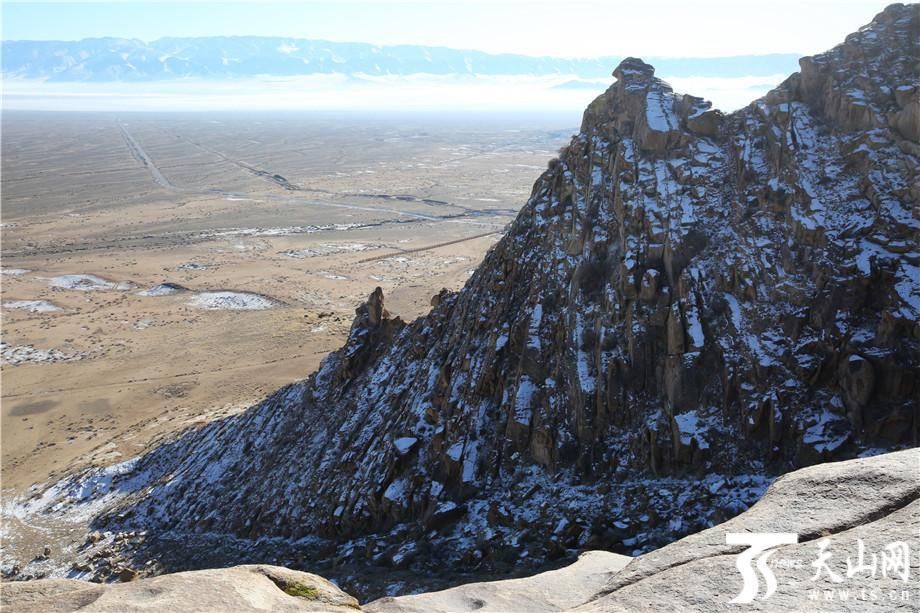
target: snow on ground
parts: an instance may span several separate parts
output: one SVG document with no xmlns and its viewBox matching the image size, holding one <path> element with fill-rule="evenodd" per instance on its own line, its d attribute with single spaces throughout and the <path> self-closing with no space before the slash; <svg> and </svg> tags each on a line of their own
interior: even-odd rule
<svg viewBox="0 0 920 613">
<path fill-rule="evenodd" d="M 311 234 L 319 232 L 334 231 L 343 231 L 365 227 L 367 225 L 354 223 L 340 224 L 314 225 L 261 228 L 236 228 L 208 233 L 205 235 L 217 238 L 230 237 L 254 237 L 277 236 L 288 236 L 300 234 Z"/>
<path fill-rule="evenodd" d="M 396 447 L 400 455 L 406 455 L 412 448 L 416 444 L 418 439 L 414 437 L 402 437 L 394 440 L 394 444 Z"/>
<path fill-rule="evenodd" d="M 516 422 L 525 426 L 529 426 L 532 420 L 533 404 L 533 399 L 538 390 L 535 384 L 527 375 L 523 375 L 520 381 L 515 395 L 514 404 L 514 412 L 513 417 Z"/>
<path fill-rule="evenodd" d="M 343 253 L 360 252 L 379 249 L 382 245 L 371 245 L 360 243 L 352 243 L 334 244 L 330 243 L 320 245 L 315 247 L 296 250 L 288 250 L 281 253 L 288 257 L 300 259 L 332 255 Z"/>
<path fill-rule="evenodd" d="M 802 439 L 803 443 L 813 446 L 817 452 L 833 451 L 837 449 L 849 440 L 849 430 L 845 418 L 824 408 L 820 413 L 810 419 L 811 424 L 807 429 Z M 835 398 L 833 404 L 841 404 Z"/>
<path fill-rule="evenodd" d="M 62 309 L 50 302 L 43 300 L 16 300 L 2 303 L 3 308 L 20 309 L 27 310 L 33 313 L 45 313 L 61 311 Z"/>
<path fill-rule="evenodd" d="M 743 327 L 743 324 L 741 308 L 736 298 L 731 293 L 725 292 L 724 296 L 731 310 L 731 318 L 735 328 L 737 331 L 741 331 Z"/>
<path fill-rule="evenodd" d="M 401 505 L 405 500 L 406 496 L 407 483 L 404 478 L 393 480 L 385 491 L 383 497 L 388 500 Z"/>
<path fill-rule="evenodd" d="M 672 97 L 661 91 L 657 90 L 649 91 L 647 96 L 646 115 L 646 123 L 650 129 L 661 132 L 666 132 L 675 129 L 677 122 L 671 109 Z"/>
<path fill-rule="evenodd" d="M 82 352 L 66 353 L 56 349 L 37 349 L 30 345 L 24 345 L 14 346 L 4 342 L 0 342 L 0 363 L 13 365 L 17 365 L 25 363 L 50 363 L 64 361 L 74 361 L 84 359 L 90 355 Z"/>
<path fill-rule="evenodd" d="M 899 271 L 899 277 L 895 288 L 898 294 L 902 299 L 914 312 L 914 314 L 908 313 L 908 316 L 920 314 L 920 267 L 912 265 L 906 261 L 902 261 Z"/>
<path fill-rule="evenodd" d="M 26 274 L 31 271 L 29 269 L 15 268 L 5 268 L 0 270 L 0 275 L 19 276 Z"/>
<path fill-rule="evenodd" d="M 36 514 L 52 514 L 69 522 L 87 522 L 117 499 L 125 496 L 149 484 L 150 476 L 146 471 L 136 472 L 138 457 L 123 462 L 102 468 L 95 468 L 61 480 L 39 494 L 34 489 L 32 497 L 15 498 L 12 505 L 4 508 L 4 512 L 25 521 Z"/>
<path fill-rule="evenodd" d="M 225 291 L 215 291 L 213 292 L 200 292 L 189 301 L 190 305 L 196 308 L 211 310 L 262 310 L 272 308 L 278 305 L 275 301 L 263 295 L 247 292 Z"/>
<path fill-rule="evenodd" d="M 91 274 L 72 274 L 70 275 L 62 275 L 54 277 L 49 280 L 49 286 L 71 290 L 89 291 L 102 290 L 127 290 L 132 288 L 131 282 L 113 282 Z"/>
<path fill-rule="evenodd" d="M 709 449 L 709 444 L 703 435 L 707 427 L 705 423 L 694 410 L 681 414 L 675 415 L 674 419 L 678 427 L 680 434 L 681 443 L 685 445 L 691 445 L 691 440 L 695 438 L 700 449 Z"/>
</svg>

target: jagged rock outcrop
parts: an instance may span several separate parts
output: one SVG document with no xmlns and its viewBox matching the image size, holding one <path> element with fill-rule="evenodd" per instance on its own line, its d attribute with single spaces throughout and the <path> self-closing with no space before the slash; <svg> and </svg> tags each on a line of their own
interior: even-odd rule
<svg viewBox="0 0 920 613">
<path fill-rule="evenodd" d="M 726 116 L 694 96 L 675 94 L 642 60 L 627 58 L 614 72 L 616 82 L 587 108 L 580 132 L 541 175 L 519 216 L 460 293 L 440 293 L 430 314 L 408 325 L 388 315 L 379 288 L 359 311 L 345 348 L 330 355 L 312 378 L 280 390 L 256 408 L 190 432 L 114 472 L 87 472 L 45 494 L 62 513 L 73 500 L 111 496 L 110 509 L 97 517 L 96 528 L 139 527 L 180 540 L 194 565 L 195 535 L 313 539 L 308 558 L 404 567 L 522 565 L 600 546 L 638 554 L 741 512 L 763 492 L 772 475 L 811 463 L 854 456 L 869 448 L 917 445 L 920 399 L 920 219 L 917 126 L 919 5 L 892 5 L 833 51 L 801 60 L 802 70 L 750 106 Z"/>
</svg>

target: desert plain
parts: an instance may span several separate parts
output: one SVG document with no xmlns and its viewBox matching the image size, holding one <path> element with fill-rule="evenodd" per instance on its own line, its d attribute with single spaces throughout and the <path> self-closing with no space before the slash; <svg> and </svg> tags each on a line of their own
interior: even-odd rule
<svg viewBox="0 0 920 613">
<path fill-rule="evenodd" d="M 91 464 L 110 464 L 135 456 L 166 435 L 248 407 L 282 385 L 308 377 L 327 353 L 342 346 L 357 307 L 377 285 L 385 291 L 387 309 L 409 321 L 424 313 L 440 288 L 459 289 L 529 196 L 532 183 L 576 128 L 577 115 L 393 114 L 384 117 L 314 113 L 230 114 L 52 113 L 4 112 L 2 123 L 2 371 L 2 489 L 9 501 L 30 488 Z M 27 556 L 35 541 L 22 530 L 7 530 L 4 558 Z"/>
</svg>

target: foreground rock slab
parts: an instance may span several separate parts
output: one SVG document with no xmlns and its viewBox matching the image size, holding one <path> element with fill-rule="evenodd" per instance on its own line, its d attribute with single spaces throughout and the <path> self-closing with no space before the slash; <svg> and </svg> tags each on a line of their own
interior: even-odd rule
<svg viewBox="0 0 920 613">
<path fill-rule="evenodd" d="M 776 592 L 765 599 L 766 580 L 759 578 L 760 589 L 753 601 L 744 604 L 745 610 L 772 611 L 917 611 L 920 605 L 920 448 L 877 456 L 810 467 L 782 476 L 750 510 L 724 523 L 639 557 L 612 578 L 606 587 L 575 611 L 583 612 L 651 610 L 739 610 L 742 605 L 729 603 L 741 592 L 743 582 L 735 563 L 744 546 L 726 544 L 727 533 L 796 533 L 799 543 L 776 547 L 768 562 L 777 582 Z"/>
<path fill-rule="evenodd" d="M 230 568 L 177 573 L 124 584 L 96 584 L 66 579 L 54 579 L 29 582 L 4 583 L 2 587 L 2 610 L 9 612 L 36 612 L 79 611 L 94 612 L 127 611 L 170 611 L 175 613 L 197 611 L 231 611 L 241 613 L 253 611 L 316 611 L 331 612 L 359 610 L 358 601 L 320 576 L 268 565 L 247 565 Z"/>
<path fill-rule="evenodd" d="M 540 612 L 561 611 L 580 604 L 603 588 L 613 575 L 618 572 L 631 561 L 630 557 L 602 551 L 590 551 L 582 554 L 576 562 L 566 567 L 529 577 L 509 580 L 466 584 L 442 591 L 408 596 L 383 598 L 365 605 L 365 611 L 385 613 L 432 613 L 462 611 L 517 611 Z"/>
</svg>

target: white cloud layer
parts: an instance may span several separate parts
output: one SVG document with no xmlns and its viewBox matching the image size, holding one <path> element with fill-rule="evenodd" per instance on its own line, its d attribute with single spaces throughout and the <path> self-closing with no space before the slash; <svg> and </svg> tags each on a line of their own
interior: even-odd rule
<svg viewBox="0 0 920 613">
<path fill-rule="evenodd" d="M 255 80 L 209 81 L 188 79 L 142 83 L 52 83 L 31 79 L 7 79 L 4 83 L 2 106 L 4 110 L 91 111 L 215 111 L 246 110 L 338 110 L 387 111 L 391 110 L 478 111 L 580 111 L 607 87 L 605 83 L 574 89 L 554 87 L 572 80 L 572 76 L 534 77 L 463 77 L 420 75 L 405 77 L 351 78 L 339 75 L 318 75 L 302 77 L 267 77 Z M 718 108 L 729 111 L 742 107 L 781 82 L 785 75 L 730 78 L 687 77 L 667 79 L 676 90 L 708 98 Z"/>
</svg>

